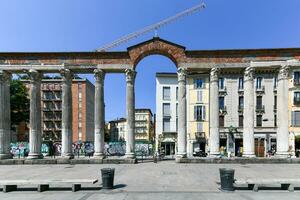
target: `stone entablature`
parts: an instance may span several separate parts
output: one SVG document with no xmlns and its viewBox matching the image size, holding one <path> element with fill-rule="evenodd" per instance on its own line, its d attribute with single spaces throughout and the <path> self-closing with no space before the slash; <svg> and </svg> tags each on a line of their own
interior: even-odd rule
<svg viewBox="0 0 300 200">
<path fill-rule="evenodd" d="M 206 70 L 206 73 L 211 71 L 211 78 L 210 89 L 210 154 L 217 157 L 219 153 L 219 121 L 218 123 L 219 110 L 218 99 L 219 95 L 217 77 L 220 74 L 216 73 L 220 68 L 233 69 L 249 69 L 249 67 L 257 69 L 280 69 L 280 77 L 278 81 L 278 110 L 277 146 L 280 155 L 286 155 L 288 146 L 286 138 L 288 131 L 288 122 L 287 101 L 288 91 L 286 71 L 287 66 L 300 67 L 300 48 L 280 49 L 225 50 L 191 51 L 187 51 L 184 47 L 159 38 L 155 38 L 128 48 L 126 52 L 56 52 L 34 53 L 0 53 L 0 70 L 7 71 L 11 73 L 21 73 L 28 72 L 32 75 L 30 104 L 31 108 L 30 117 L 30 152 L 29 157 L 38 159 L 41 155 L 40 149 L 41 143 L 40 139 L 41 135 L 40 124 L 41 119 L 40 112 L 40 96 L 35 92 L 39 90 L 41 85 L 40 81 L 35 81 L 36 74 L 59 72 L 63 71 L 66 79 L 63 84 L 63 131 L 62 143 L 63 155 L 67 157 L 72 157 L 72 153 L 70 148 L 72 132 L 70 115 L 72 108 L 70 98 L 72 92 L 70 88 L 69 74 L 76 73 L 93 73 L 95 69 L 101 69 L 104 73 L 117 72 L 121 72 L 126 74 L 126 111 L 127 115 L 126 158 L 135 158 L 134 148 L 135 100 L 134 86 L 135 88 L 135 67 L 140 60 L 146 56 L 154 54 L 160 54 L 169 57 L 175 64 L 178 69 L 178 150 L 177 154 L 178 158 L 186 157 L 187 151 L 187 142 L 186 137 L 187 131 L 186 122 L 187 118 L 186 113 L 187 109 L 186 102 L 186 74 L 192 71 L 197 71 Z M 250 93 L 253 88 L 253 79 L 249 79 L 245 84 L 245 106 L 251 109 L 243 111 L 249 118 L 243 120 L 250 126 L 243 131 L 248 133 L 246 138 L 244 133 L 244 139 L 248 146 L 245 151 L 249 156 L 253 156 L 253 118 L 252 114 L 253 106 L 253 97 Z M 103 116 L 99 119 L 101 124 L 97 124 L 98 129 L 96 143 L 98 156 L 102 157 L 103 143 L 103 135 L 104 106 L 103 99 L 104 93 L 102 89 L 104 84 L 100 83 L 97 94 L 95 96 L 96 112 Z M 1 94 L 2 102 L 8 94 L 2 83 L 0 83 L 2 88 Z M 5 137 L 1 137 L 0 146 L 5 146 L 10 141 Z M 10 117 L 8 116 L 0 118 L 0 124 Z M 0 115 L 5 115 L 6 111 L 2 113 Z M 247 72 L 244 77 L 247 79 Z"/>
</svg>

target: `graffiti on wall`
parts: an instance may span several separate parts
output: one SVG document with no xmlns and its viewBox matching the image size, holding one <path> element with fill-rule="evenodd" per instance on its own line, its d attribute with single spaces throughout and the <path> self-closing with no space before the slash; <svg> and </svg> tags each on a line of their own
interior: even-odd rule
<svg viewBox="0 0 300 200">
<path fill-rule="evenodd" d="M 104 152 L 106 156 L 121 156 L 125 155 L 126 151 L 126 146 L 125 142 L 114 142 L 110 143 L 106 143 L 104 148 Z M 91 142 L 81 142 L 79 143 L 77 142 L 72 144 L 72 149 L 74 154 L 77 155 L 92 155 L 94 151 L 94 144 Z M 24 157 L 28 155 L 29 151 L 29 143 L 27 142 L 17 142 L 15 143 L 11 143 L 10 146 L 10 151 L 13 155 L 15 157 Z M 56 156 L 60 156 L 62 151 L 62 147 L 61 142 L 56 142 L 52 143 L 42 143 L 41 151 L 44 156 L 51 156 L 50 154 L 54 152 Z M 150 144 L 139 143 L 135 144 L 135 151 L 137 155 L 137 156 L 141 156 L 152 155 L 153 151 L 153 145 L 151 144 Z M 51 152 L 51 148 L 52 148 L 52 152 Z"/>
</svg>

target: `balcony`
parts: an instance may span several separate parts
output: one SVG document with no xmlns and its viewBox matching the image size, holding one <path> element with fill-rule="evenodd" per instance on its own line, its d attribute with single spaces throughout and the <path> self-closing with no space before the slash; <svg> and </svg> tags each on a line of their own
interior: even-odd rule
<svg viewBox="0 0 300 200">
<path fill-rule="evenodd" d="M 295 79 L 293 80 L 294 86 L 300 86 L 300 79 Z"/>
<path fill-rule="evenodd" d="M 225 106 L 221 106 L 220 105 L 219 110 L 220 115 L 225 115 L 227 112 L 227 107 Z"/>
<path fill-rule="evenodd" d="M 206 139 L 205 136 L 205 132 L 195 132 L 195 137 L 198 142 L 204 141 L 205 143 Z"/>
<path fill-rule="evenodd" d="M 259 113 L 265 113 L 265 106 L 263 105 L 256 105 L 256 112 Z"/>
<path fill-rule="evenodd" d="M 277 112 L 277 105 L 273 105 L 273 111 L 276 112 Z"/>
<path fill-rule="evenodd" d="M 256 87 L 256 93 L 259 95 L 261 95 L 265 93 L 265 86 L 260 86 L 262 87 Z"/>
<path fill-rule="evenodd" d="M 239 113 L 243 113 L 244 107 L 243 105 L 238 105 L 238 111 Z"/>
<path fill-rule="evenodd" d="M 244 92 L 244 88 L 238 88 L 238 92 L 239 96 L 243 96 Z"/>
<path fill-rule="evenodd" d="M 219 88 L 219 96 L 225 96 L 227 94 L 227 90 L 225 85 L 223 88 Z"/>
</svg>

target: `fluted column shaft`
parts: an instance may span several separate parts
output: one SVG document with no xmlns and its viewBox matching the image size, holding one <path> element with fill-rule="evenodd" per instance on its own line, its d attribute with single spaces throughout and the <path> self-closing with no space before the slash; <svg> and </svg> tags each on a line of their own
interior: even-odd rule
<svg viewBox="0 0 300 200">
<path fill-rule="evenodd" d="M 254 86 L 254 68 L 250 67 L 249 67 L 245 69 L 244 76 L 244 106 L 243 137 L 243 157 L 255 157 L 255 151 L 254 146 L 255 148 L 254 137 Z"/>
<path fill-rule="evenodd" d="M 97 69 L 94 71 L 95 81 L 95 111 L 94 115 L 95 119 L 94 124 L 95 122 L 95 128 L 94 139 L 95 141 L 94 146 L 95 150 L 94 157 L 97 158 L 103 158 L 104 156 L 104 144 L 105 124 L 105 117 L 104 96 L 104 83 L 105 73 L 103 70 Z"/>
<path fill-rule="evenodd" d="M 277 121 L 278 119 L 277 128 L 277 150 L 276 155 L 279 156 L 286 157 L 288 156 L 289 142 L 288 118 L 288 94 L 289 90 L 288 86 L 289 66 L 282 66 L 280 69 L 278 76 L 277 100 Z"/>
<path fill-rule="evenodd" d="M 209 117 L 210 122 L 209 125 L 210 125 L 209 146 L 209 151 L 210 149 L 209 155 L 212 157 L 218 156 L 220 155 L 219 146 L 219 140 L 220 142 L 219 133 L 219 89 L 218 85 L 219 75 L 219 69 L 217 68 L 213 68 L 210 73 L 210 91 L 209 89 L 210 97 L 209 101 L 210 113 Z"/>
<path fill-rule="evenodd" d="M 0 71 L 0 160 L 2 159 L 6 159 L 11 158 L 10 149 L 10 145 L 11 133 L 10 128 L 11 130 L 10 99 L 10 86 L 11 74 L 7 72 L 3 71 Z"/>
<path fill-rule="evenodd" d="M 135 71 L 130 69 L 126 69 L 125 74 L 126 72 L 126 113 L 127 117 L 126 126 L 126 152 L 125 156 L 128 158 L 135 158 L 135 93 L 134 88 L 136 73 Z"/>
<path fill-rule="evenodd" d="M 187 75 L 186 69 L 180 67 L 177 71 L 178 77 L 178 141 L 178 149 L 176 157 L 180 159 L 181 158 L 183 158 L 187 156 L 187 124 L 186 109 L 187 111 L 186 104 L 186 73 Z"/>
<path fill-rule="evenodd" d="M 61 155 L 62 157 L 73 158 L 74 156 L 72 150 L 72 137 L 73 133 L 72 128 L 72 85 L 73 73 L 68 69 L 63 69 L 62 71 L 61 69 L 62 81 L 62 150 Z"/>
<path fill-rule="evenodd" d="M 35 159 L 42 158 L 41 149 L 42 132 L 41 125 L 41 84 L 42 74 L 35 70 L 30 70 L 29 69 L 28 74 L 30 78 L 30 125 L 29 130 L 30 128 L 29 135 L 29 154 L 27 158 L 30 159 Z"/>
</svg>

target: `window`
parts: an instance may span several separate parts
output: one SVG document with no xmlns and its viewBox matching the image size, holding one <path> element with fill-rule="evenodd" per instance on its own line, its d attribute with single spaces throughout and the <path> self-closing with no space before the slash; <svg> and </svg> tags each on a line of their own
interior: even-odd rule
<svg viewBox="0 0 300 200">
<path fill-rule="evenodd" d="M 197 122 L 197 132 L 203 132 L 203 123 L 199 122 Z"/>
<path fill-rule="evenodd" d="M 262 89 L 262 77 L 257 77 L 256 82 L 256 89 Z"/>
<path fill-rule="evenodd" d="M 292 111 L 291 115 L 292 113 L 292 123 L 291 121 L 292 126 L 294 126 L 299 127 L 300 125 L 300 111 Z"/>
<path fill-rule="evenodd" d="M 275 113 L 274 118 L 274 126 L 277 127 L 277 115 Z"/>
<path fill-rule="evenodd" d="M 163 116 L 170 116 L 170 103 L 163 103 Z"/>
<path fill-rule="evenodd" d="M 257 96 L 256 99 L 256 105 L 257 109 L 262 109 L 263 105 L 262 107 L 262 96 Z"/>
<path fill-rule="evenodd" d="M 197 91 L 197 102 L 202 102 L 202 91 Z"/>
<path fill-rule="evenodd" d="M 239 91 L 240 90 L 244 89 L 244 79 L 245 78 L 241 77 L 239 78 L 238 87 Z"/>
<path fill-rule="evenodd" d="M 205 114 L 206 114 L 205 110 L 205 106 L 197 105 L 198 106 L 194 106 L 194 120 L 196 121 L 200 121 L 205 120 Z"/>
<path fill-rule="evenodd" d="M 219 89 L 224 89 L 224 78 L 219 78 Z"/>
<path fill-rule="evenodd" d="M 176 117 L 178 117 L 178 103 L 176 103 Z"/>
<path fill-rule="evenodd" d="M 178 132 L 178 117 L 176 117 L 176 132 Z"/>
<path fill-rule="evenodd" d="M 274 78 L 273 87 L 274 89 L 277 88 L 278 82 L 278 77 L 276 75 Z"/>
<path fill-rule="evenodd" d="M 170 100 L 170 87 L 163 87 L 163 100 Z"/>
<path fill-rule="evenodd" d="M 300 103 L 300 92 L 294 92 L 294 105 L 299 105 Z"/>
<path fill-rule="evenodd" d="M 243 109 L 244 105 L 244 97 L 243 96 L 239 96 L 239 109 Z"/>
<path fill-rule="evenodd" d="M 163 118 L 163 132 L 170 132 L 170 118 Z"/>
<path fill-rule="evenodd" d="M 224 115 L 220 115 L 219 118 L 219 127 L 224 127 Z"/>
<path fill-rule="evenodd" d="M 277 107 L 277 96 L 274 96 L 274 108 L 276 111 Z"/>
<path fill-rule="evenodd" d="M 258 127 L 262 127 L 262 115 L 257 115 L 256 118 L 256 126 Z"/>
<path fill-rule="evenodd" d="M 219 97 L 219 109 L 223 110 L 224 108 L 224 97 Z"/>
<path fill-rule="evenodd" d="M 178 102 L 178 87 L 176 87 L 176 99 Z"/>
<path fill-rule="evenodd" d="M 194 79 L 194 89 L 197 89 L 204 88 L 204 80 L 202 79 Z"/>
<path fill-rule="evenodd" d="M 239 122 L 239 127 L 243 127 L 243 119 L 244 119 L 243 115 L 239 115 L 239 119 L 238 124 Z"/>
<path fill-rule="evenodd" d="M 298 72 L 294 72 L 294 85 L 300 85 L 300 71 L 296 71 Z"/>
</svg>

